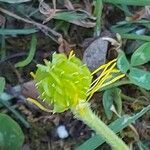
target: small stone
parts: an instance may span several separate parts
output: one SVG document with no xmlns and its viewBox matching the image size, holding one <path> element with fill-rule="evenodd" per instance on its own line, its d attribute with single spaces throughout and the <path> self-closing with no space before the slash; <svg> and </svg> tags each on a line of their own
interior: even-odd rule
<svg viewBox="0 0 150 150">
<path fill-rule="evenodd" d="M 60 125 L 59 127 L 58 125 L 57 131 L 56 129 L 58 137 L 62 139 L 67 138 L 69 136 L 68 131 L 67 131 L 65 126 L 64 125 Z"/>
<path fill-rule="evenodd" d="M 108 47 L 108 41 L 105 41 L 101 38 L 97 38 L 99 39 L 94 40 L 86 49 L 84 52 L 83 57 L 83 61 L 88 67 L 91 71 L 93 71 L 99 67 L 99 66 L 104 64 L 106 60 L 106 56 Z"/>
</svg>

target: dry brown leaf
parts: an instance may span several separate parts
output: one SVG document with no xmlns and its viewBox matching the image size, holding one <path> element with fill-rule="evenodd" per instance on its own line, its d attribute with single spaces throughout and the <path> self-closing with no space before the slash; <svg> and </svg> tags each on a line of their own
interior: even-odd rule
<svg viewBox="0 0 150 150">
<path fill-rule="evenodd" d="M 144 15 L 145 18 L 150 19 L 150 6 L 146 6 L 145 9 L 145 17 Z"/>
<path fill-rule="evenodd" d="M 64 0 L 64 6 L 69 10 L 74 10 L 74 6 L 72 4 L 70 0 Z"/>
<path fill-rule="evenodd" d="M 79 26 L 87 28 L 91 28 L 95 26 L 96 23 L 94 22 L 81 20 L 77 20 L 70 22 Z"/>
<path fill-rule="evenodd" d="M 56 12 L 56 0 L 52 0 L 53 4 L 53 7 L 55 8 L 51 9 L 51 7 L 49 5 L 44 2 L 44 0 L 41 0 L 39 4 L 39 11 L 44 15 L 47 17 L 45 21 L 42 23 L 45 23 L 51 20 L 54 16 Z"/>
<path fill-rule="evenodd" d="M 90 1 L 88 0 L 83 0 L 83 1 L 85 5 L 85 9 L 88 13 L 92 14 L 92 6 Z"/>
<path fill-rule="evenodd" d="M 69 44 L 65 39 L 61 38 L 59 38 L 59 41 L 58 39 L 60 46 L 59 44 L 58 51 L 61 53 L 65 53 L 67 55 L 70 53 L 71 49 L 71 48 Z"/>
<path fill-rule="evenodd" d="M 0 26 L 3 26 L 4 25 L 6 20 L 4 16 L 0 15 Z"/>
<path fill-rule="evenodd" d="M 42 14 L 46 16 L 46 18 L 44 22 L 42 23 L 45 23 L 49 21 L 54 18 L 56 13 L 58 12 L 65 11 L 63 10 L 56 9 L 56 0 L 51 1 L 53 2 L 53 8 L 54 6 L 53 10 L 49 5 L 44 2 L 44 0 L 40 0 L 39 6 L 39 10 Z M 89 20 L 70 20 L 69 22 L 77 25 L 83 27 L 87 28 L 91 28 L 95 26 L 96 23 Z M 74 10 L 74 6 L 72 4 L 69 0 L 66 0 L 64 6 L 65 4 L 65 7 L 69 10 Z M 89 14 L 90 17 L 91 15 L 91 13 L 85 12 Z M 94 19 L 96 18 L 92 17 L 90 18 Z"/>
<path fill-rule="evenodd" d="M 0 12 L 1 12 L 10 16 L 18 20 L 20 20 L 27 23 L 34 25 L 44 33 L 48 36 L 52 38 L 53 40 L 57 42 L 57 39 L 61 37 L 63 36 L 57 32 L 54 30 L 53 30 L 49 27 L 44 25 L 28 19 L 24 18 L 21 17 L 16 14 L 14 14 L 14 13 L 7 10 L 1 7 L 0 8 Z"/>
<path fill-rule="evenodd" d="M 146 6 L 141 10 L 136 12 L 133 16 L 125 18 L 129 21 L 134 21 L 139 20 L 143 18 L 150 19 L 150 6 Z"/>
</svg>

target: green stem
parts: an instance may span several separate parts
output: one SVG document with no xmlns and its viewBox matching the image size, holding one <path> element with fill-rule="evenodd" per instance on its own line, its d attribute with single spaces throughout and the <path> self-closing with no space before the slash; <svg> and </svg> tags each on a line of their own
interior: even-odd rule
<svg viewBox="0 0 150 150">
<path fill-rule="evenodd" d="M 126 39 L 135 40 L 140 40 L 149 42 L 150 40 L 150 36 L 144 35 L 139 35 L 132 33 L 134 34 L 121 34 L 120 32 L 121 37 Z"/>
<path fill-rule="evenodd" d="M 19 112 L 12 108 L 10 108 L 12 107 L 8 105 L 7 102 L 4 101 L 0 99 L 0 103 L 6 107 L 10 112 L 11 110 L 11 114 L 12 112 L 16 117 L 16 118 L 20 120 L 25 127 L 28 128 L 30 127 L 29 123 L 19 114 Z"/>
<path fill-rule="evenodd" d="M 135 102 L 137 99 L 126 95 L 122 93 L 121 94 L 122 99 L 127 100 L 131 102 Z"/>
<path fill-rule="evenodd" d="M 143 95 L 147 97 L 148 98 L 150 98 L 150 93 L 144 89 L 140 87 L 139 88 Z"/>
<path fill-rule="evenodd" d="M 101 30 L 101 22 L 102 18 L 101 20 L 102 15 L 103 5 L 102 0 L 96 0 L 94 12 L 94 16 L 96 17 L 96 24 L 94 30 L 94 36 L 96 37 L 100 36 Z"/>
<path fill-rule="evenodd" d="M 133 5 L 139 6 L 143 6 L 150 5 L 150 1 L 148 0 L 103 0 L 104 3 L 108 3 L 117 4 L 132 5 L 135 6 Z"/>
<path fill-rule="evenodd" d="M 77 106 L 76 108 L 72 108 L 72 111 L 76 118 L 83 121 L 85 123 L 98 134 L 103 137 L 108 144 L 110 144 L 111 147 L 116 150 L 129 150 L 129 149 L 125 143 L 109 128 L 107 126 L 98 116 L 96 116 L 94 112 L 93 113 L 89 106 L 89 103 L 85 102 L 85 103 L 82 104 L 82 103 Z"/>
<path fill-rule="evenodd" d="M 131 97 L 126 95 L 122 93 L 121 94 L 122 99 L 126 100 L 133 103 L 137 101 L 141 104 L 145 105 L 145 106 L 149 105 L 149 102 L 141 101 L 140 101 L 136 98 Z"/>
</svg>

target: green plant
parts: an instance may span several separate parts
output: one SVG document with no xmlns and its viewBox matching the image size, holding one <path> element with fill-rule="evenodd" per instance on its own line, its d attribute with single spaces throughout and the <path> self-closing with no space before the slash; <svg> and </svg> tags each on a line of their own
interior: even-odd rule
<svg viewBox="0 0 150 150">
<path fill-rule="evenodd" d="M 24 141 L 24 135 L 18 123 L 12 119 L 12 118 L 5 114 L 0 113 L 0 149 L 3 150 L 20 150 Z"/>
<path fill-rule="evenodd" d="M 3 150 L 20 150 L 24 141 L 24 135 L 18 123 L 12 119 L 12 118 L 5 114 L 1 113 L 0 114 L 0 149 Z M 0 78 L 0 94 L 4 91 L 5 85 L 5 78 L 1 77 Z M 4 105 L 4 106 L 8 104 L 5 103 L 7 102 L 1 102 L 4 101 L 0 99 L 0 103 Z M 16 111 L 11 108 L 10 108 L 7 106 L 8 108 L 9 109 L 13 110 L 15 115 Z"/>
<path fill-rule="evenodd" d="M 147 112 L 150 110 L 150 105 L 144 108 L 139 112 L 132 116 L 126 115 L 124 115 L 114 121 L 110 124 L 109 125 L 108 127 L 114 131 L 116 133 L 120 132 L 122 130 L 126 127 L 130 125 L 132 123 L 133 123 Z M 93 150 L 97 148 L 97 147 L 101 145 L 106 141 L 102 138 L 103 137 L 99 135 L 95 135 L 89 139 L 83 143 L 83 144 L 76 148 L 76 150 L 85 150 L 83 149 L 89 150 Z"/>
<path fill-rule="evenodd" d="M 146 89 L 146 90 L 150 90 L 150 72 L 146 71 L 143 69 L 137 68 L 144 64 L 149 62 L 150 60 L 150 52 L 149 48 L 150 46 L 150 42 L 147 42 L 142 45 L 132 54 L 130 62 L 129 61 L 126 57 L 126 56 L 123 51 L 119 51 L 119 54 L 117 64 L 118 68 L 122 71 L 121 72 L 125 73 L 131 82 L 132 83 L 136 85 Z"/>
<path fill-rule="evenodd" d="M 104 111 L 106 115 L 107 119 L 111 120 L 114 112 L 119 118 L 111 123 L 109 126 L 115 133 L 119 132 L 119 131 L 133 123 L 140 117 L 145 113 L 149 111 L 150 110 L 150 106 L 148 102 L 140 100 L 137 99 L 139 98 L 134 98 L 124 95 L 121 90 L 118 87 L 125 84 L 133 84 L 137 85 L 139 89 L 143 92 L 145 98 L 149 98 L 149 93 L 145 90 L 150 90 L 150 72 L 146 71 L 146 67 L 140 65 L 144 65 L 145 63 L 149 63 L 150 59 L 150 53 L 149 49 L 150 45 L 150 42 L 147 42 L 142 45 L 131 55 L 131 59 L 127 59 L 127 58 L 124 52 L 120 50 L 119 53 L 117 60 L 117 66 L 122 73 L 126 74 L 127 79 L 123 80 L 117 82 L 100 89 L 99 91 L 104 91 L 103 98 L 103 103 Z M 122 99 L 124 99 L 131 103 L 138 102 L 147 107 L 145 107 L 138 113 L 132 116 L 126 116 L 122 111 Z M 83 144 L 76 148 L 76 150 L 80 150 L 84 149 L 89 150 L 93 150 L 105 142 L 103 141 L 102 136 L 96 135 L 95 135 L 83 143 Z M 138 146 L 140 142 L 141 143 L 140 139 L 136 139 L 137 144 Z M 145 68 L 143 69 L 140 68 Z"/>
<path fill-rule="evenodd" d="M 54 53 L 53 55 L 52 62 L 45 60 L 45 65 L 37 65 L 38 68 L 35 75 L 33 74 L 34 78 L 36 82 L 36 87 L 40 93 L 40 97 L 45 103 L 53 105 L 53 112 L 63 112 L 66 110 L 70 109 L 76 118 L 83 121 L 105 139 L 107 143 L 111 145 L 114 149 L 118 150 L 121 149 L 128 150 L 128 148 L 122 140 L 111 130 L 103 123 L 99 117 L 95 115 L 95 114 L 90 108 L 90 104 L 88 101 L 96 91 L 100 88 L 115 82 L 125 76 L 119 70 L 115 68 L 116 64 L 116 59 L 106 64 L 101 66 L 92 73 L 89 70 L 86 65 L 83 65 L 81 61 L 71 52 L 68 58 L 63 54 L 58 54 Z M 42 109 L 46 111 L 50 111 L 43 107 L 40 103 L 33 99 L 29 98 L 27 99 L 34 103 Z M 92 82 L 93 75 L 103 69 L 102 73 L 100 75 L 97 79 Z"/>
</svg>

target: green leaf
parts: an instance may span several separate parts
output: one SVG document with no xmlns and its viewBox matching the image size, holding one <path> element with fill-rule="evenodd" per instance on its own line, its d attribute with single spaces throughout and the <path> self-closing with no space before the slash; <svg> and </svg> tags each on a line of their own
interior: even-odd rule
<svg viewBox="0 0 150 150">
<path fill-rule="evenodd" d="M 0 117 L 0 149 L 3 150 L 20 150 L 24 141 L 24 135 L 20 127 L 17 122 L 15 122 L 12 118 L 5 114 L 2 114 L 1 112 Z"/>
<path fill-rule="evenodd" d="M 145 43 L 136 50 L 132 55 L 131 60 L 131 64 L 132 66 L 136 66 L 144 64 L 148 62 L 149 60 L 150 62 L 150 42 L 146 42 L 148 43 Z"/>
<path fill-rule="evenodd" d="M 4 91 L 5 85 L 5 78 L 4 77 L 0 77 L 0 94 Z"/>
<path fill-rule="evenodd" d="M 130 72 L 128 76 L 131 82 L 136 85 L 144 88 L 148 90 L 150 90 L 150 72 L 146 71 L 136 68 L 131 68 Z"/>
<path fill-rule="evenodd" d="M 113 98 L 116 108 L 118 114 L 121 115 L 122 111 L 122 105 L 121 94 L 121 90 L 118 88 L 114 88 L 112 89 L 113 91 Z"/>
<path fill-rule="evenodd" d="M 78 13 L 74 11 L 67 11 L 65 12 L 57 12 L 54 17 L 56 19 L 62 20 L 70 22 L 71 21 L 85 19 L 89 17 L 87 13 L 83 12 Z"/>
<path fill-rule="evenodd" d="M 119 51 L 119 53 L 117 61 L 117 66 L 119 70 L 123 73 L 125 73 L 129 70 L 130 66 L 130 65 L 126 57 L 124 52 L 123 51 Z"/>
<path fill-rule="evenodd" d="M 54 19 L 62 20 L 67 22 L 75 24 L 81 26 L 85 27 L 90 28 L 95 26 L 95 22 L 92 22 L 92 20 L 95 21 L 95 18 L 85 11 L 79 10 L 77 11 L 70 11 L 58 12 L 54 15 Z"/>
<path fill-rule="evenodd" d="M 32 0 L 0 0 L 0 2 L 13 3 L 21 3 L 30 1 Z"/>
<path fill-rule="evenodd" d="M 103 2 L 115 4 L 120 4 L 129 5 L 142 6 L 150 5 L 150 0 L 103 0 Z"/>
<path fill-rule="evenodd" d="M 112 113 L 111 108 L 113 104 L 113 99 L 111 94 L 112 94 L 111 90 L 106 90 L 103 95 L 103 101 L 102 99 L 103 105 L 105 112 L 106 115 L 109 120 L 112 118 L 113 112 Z"/>
<path fill-rule="evenodd" d="M 146 35 L 140 35 L 133 33 L 128 34 L 124 34 L 120 33 L 122 39 L 126 39 L 135 40 L 145 41 L 150 42 L 150 36 Z"/>
<path fill-rule="evenodd" d="M 138 146 L 137 149 L 138 150 L 149 150 L 150 145 L 150 141 L 149 140 L 145 142 L 141 141 L 138 141 L 136 145 Z"/>
<path fill-rule="evenodd" d="M 23 67 L 29 64 L 32 60 L 35 54 L 37 43 L 37 39 L 35 35 L 33 34 L 31 42 L 31 45 L 28 57 L 26 59 L 15 64 L 15 67 Z"/>
<path fill-rule="evenodd" d="M 150 105 L 144 108 L 138 113 L 132 116 L 125 115 L 118 119 L 113 122 L 109 125 L 110 129 L 111 129 L 116 133 L 120 132 L 123 129 L 132 123 L 133 123 L 139 118 L 143 115 L 150 110 Z M 102 145 L 105 141 L 102 137 L 98 135 L 95 135 L 89 139 L 83 143 L 83 144 L 76 148 L 76 150 L 93 150 L 97 148 L 98 146 Z"/>
<path fill-rule="evenodd" d="M 101 26 L 102 22 L 101 23 L 102 19 L 101 21 L 102 17 L 103 4 L 102 0 L 97 0 L 95 1 L 95 5 L 94 8 L 95 6 L 93 14 L 96 18 L 96 24 L 94 28 L 94 35 L 97 37 L 101 36 L 100 35 L 101 30 Z"/>
<path fill-rule="evenodd" d="M 6 107 L 10 112 L 14 114 L 17 119 L 19 119 L 20 122 L 27 128 L 31 127 L 30 126 L 29 124 L 19 112 L 12 107 L 11 108 L 8 102 L 8 101 L 1 99 L 0 98 L 0 103 Z"/>
<path fill-rule="evenodd" d="M 112 89 L 106 90 L 103 95 L 103 105 L 105 112 L 106 115 L 108 119 L 111 119 L 112 117 L 112 113 L 111 109 L 112 105 L 114 105 L 116 109 L 118 114 L 121 115 L 122 109 L 122 104 L 121 95 L 120 97 L 121 90 L 118 88 L 114 88 Z"/>
<path fill-rule="evenodd" d="M 124 24 L 126 25 L 122 24 L 124 25 L 120 24 L 122 25 L 118 24 L 113 26 L 112 25 L 111 29 L 113 32 L 121 34 L 126 33 L 133 31 L 136 27 L 136 26 L 132 24 L 133 25 L 129 24 Z"/>
<path fill-rule="evenodd" d="M 33 28 L 29 29 L 0 29 L 0 35 L 26 35 L 31 34 L 39 31 L 37 30 L 39 29 Z"/>
</svg>

